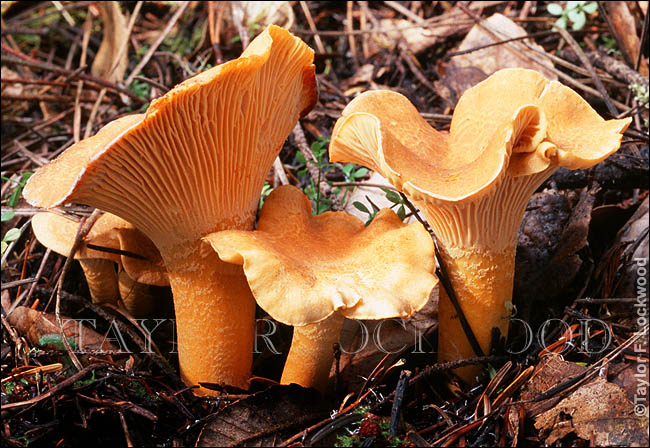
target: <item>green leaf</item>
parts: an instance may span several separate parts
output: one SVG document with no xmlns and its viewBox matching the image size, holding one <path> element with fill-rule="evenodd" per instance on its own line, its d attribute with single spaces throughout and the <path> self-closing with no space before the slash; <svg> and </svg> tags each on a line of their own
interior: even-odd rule
<svg viewBox="0 0 650 448">
<path fill-rule="evenodd" d="M 20 229 L 16 228 L 11 228 L 13 229 L 9 229 L 3 238 L 3 241 L 7 242 L 11 242 L 16 240 L 20 237 L 21 233 Z"/>
<path fill-rule="evenodd" d="M 306 164 L 306 159 L 304 155 L 301 151 L 297 151 L 296 154 L 296 160 L 301 164 Z"/>
<path fill-rule="evenodd" d="M 342 167 L 342 172 L 343 172 L 345 177 L 350 177 L 351 174 L 353 169 L 354 169 L 354 164 L 350 163 L 348 163 Z"/>
<path fill-rule="evenodd" d="M 566 29 L 567 24 L 567 20 L 565 16 L 561 16 L 563 17 L 558 18 L 556 22 L 555 21 L 555 25 L 559 27 L 559 28 Z"/>
<path fill-rule="evenodd" d="M 550 14 L 558 16 L 562 15 L 563 11 L 563 10 L 562 6 L 556 3 L 551 3 L 547 5 L 547 10 Z"/>
<path fill-rule="evenodd" d="M 0 242 L 1 246 L 0 254 L 4 255 L 4 253 L 7 249 L 8 248 L 8 244 L 4 241 Z"/>
<path fill-rule="evenodd" d="M 598 6 L 596 2 L 589 2 L 582 7 L 582 10 L 588 14 L 593 14 L 598 8 Z"/>
<path fill-rule="evenodd" d="M 586 2 L 584 1 L 567 1 L 566 4 L 566 9 L 569 10 L 574 10 Z"/>
<path fill-rule="evenodd" d="M 6 210 L 1 212 L 1 222 L 5 222 L 9 221 L 14 218 L 15 214 L 16 213 L 12 210 Z"/>
<path fill-rule="evenodd" d="M 371 213 L 367 207 L 362 203 L 358 201 L 354 201 L 352 205 L 356 208 L 362 212 L 369 214 Z"/>
<path fill-rule="evenodd" d="M 397 216 L 403 221 L 405 219 L 406 215 L 406 211 L 404 205 L 400 205 L 400 207 L 397 212 Z"/>
<path fill-rule="evenodd" d="M 366 176 L 369 171 L 367 168 L 363 167 L 361 167 L 355 171 L 354 176 L 356 178 L 361 178 Z"/>
<path fill-rule="evenodd" d="M 396 192 L 392 190 L 388 190 L 386 193 L 386 199 L 393 203 L 398 204 L 402 202 L 402 199 L 400 195 Z"/>
<path fill-rule="evenodd" d="M 584 13 L 585 12 L 580 11 L 576 12 L 575 11 L 571 11 L 568 15 L 569 19 L 573 22 L 572 29 L 572 30 L 577 31 L 581 29 L 582 29 L 586 22 L 586 17 Z"/>
</svg>

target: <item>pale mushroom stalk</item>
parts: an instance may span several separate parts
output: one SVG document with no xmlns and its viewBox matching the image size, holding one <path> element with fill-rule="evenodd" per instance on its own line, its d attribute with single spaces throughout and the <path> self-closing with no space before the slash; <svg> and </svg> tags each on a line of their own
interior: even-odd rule
<svg viewBox="0 0 650 448">
<path fill-rule="evenodd" d="M 102 259 L 89 259 L 79 259 L 80 265 L 84 273 L 92 301 L 92 303 L 99 304 L 107 303 L 112 304 L 116 304 L 120 296 L 118 285 L 118 279 L 115 264 L 112 260 Z"/>
<path fill-rule="evenodd" d="M 209 247 L 202 248 L 201 238 L 212 232 L 227 229 L 252 229 L 265 177 L 298 119 L 307 114 L 318 100 L 312 49 L 284 29 L 271 25 L 254 39 L 239 58 L 214 67 L 183 82 L 152 103 L 145 114 L 123 117 L 108 124 L 94 136 L 75 145 L 31 177 L 23 194 L 32 205 L 50 207 L 73 201 L 94 206 L 123 217 L 153 241 L 165 264 L 174 298 L 180 371 L 183 381 L 190 386 L 204 381 L 247 389 L 252 365 L 255 304 L 241 268 L 223 263 Z M 200 394 L 218 394 L 202 387 L 195 391 Z M 58 178 L 61 184 L 52 183 L 51 178 Z"/>
<path fill-rule="evenodd" d="M 454 111 L 449 134 L 440 133 L 431 127 L 403 95 L 385 90 L 364 93 L 350 102 L 335 125 L 330 146 L 330 160 L 363 164 L 382 174 L 420 208 L 440 242 L 440 251 L 460 306 L 484 353 L 490 353 L 492 328 L 497 328 L 504 338 L 507 334 L 510 313 L 507 306 L 512 297 L 517 232 L 529 197 L 558 167 L 573 169 L 587 168 L 603 160 L 619 148 L 623 132 L 630 123 L 630 119 L 604 121 L 577 93 L 555 81 L 549 81 L 534 71 L 522 69 L 508 69 L 499 71 L 463 94 Z M 475 356 L 446 293 L 441 291 L 439 306 L 439 361 L 449 361 Z M 468 367 L 457 372 L 472 382 L 479 367 Z"/>
<path fill-rule="evenodd" d="M 155 298 L 152 294 L 150 285 L 135 281 L 125 270 L 121 270 L 118 274 L 118 288 L 120 297 L 126 310 L 132 315 L 137 317 L 149 314 L 155 307 Z"/>
<path fill-rule="evenodd" d="M 227 230 L 210 234 L 206 238 L 224 261 L 243 266 L 248 283 L 258 303 L 271 317 L 294 328 L 292 343 L 281 379 L 282 384 L 296 383 L 325 392 L 334 353 L 334 345 L 338 340 L 344 318 L 363 319 L 407 318 L 424 306 L 437 280 L 434 274 L 434 253 L 432 240 L 420 222 L 410 225 L 403 224 L 392 210 L 381 210 L 367 228 L 359 218 L 343 212 L 329 212 L 314 216 L 308 198 L 294 186 L 282 186 L 274 190 L 264 202 L 256 231 Z"/>
</svg>

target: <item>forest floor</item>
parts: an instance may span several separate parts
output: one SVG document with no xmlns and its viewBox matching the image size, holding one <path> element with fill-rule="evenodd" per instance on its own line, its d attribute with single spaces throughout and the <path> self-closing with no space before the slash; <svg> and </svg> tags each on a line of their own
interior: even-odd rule
<svg viewBox="0 0 650 448">
<path fill-rule="evenodd" d="M 97 2 L 2 2 L 2 348 L 1 355 L 2 443 L 6 446 L 152 445 L 409 446 L 497 445 L 574 446 L 648 446 L 648 302 L 648 2 L 362 2 L 119 2 L 121 13 Z M 219 387 L 220 397 L 197 397 L 180 381 L 174 344 L 173 307 L 169 287 L 152 287 L 158 305 L 145 321 L 135 321 L 122 307 L 93 305 L 80 266 L 40 245 L 29 222 L 37 212 L 20 195 L 30 175 L 76 142 L 93 134 L 117 117 L 146 110 L 150 102 L 184 80 L 208 68 L 236 58 L 268 22 L 284 26 L 314 49 L 320 100 L 288 138 L 262 194 L 285 182 L 301 187 L 317 212 L 346 210 L 366 221 L 374 215 L 374 203 L 409 216 L 402 198 L 371 186 L 383 181 L 361 166 L 328 162 L 327 149 L 332 130 L 344 107 L 359 93 L 386 88 L 404 94 L 434 128 L 447 132 L 456 103 L 464 91 L 503 67 L 531 68 L 574 89 L 605 119 L 632 117 L 619 151 L 591 169 L 571 171 L 560 169 L 531 196 L 518 239 L 513 306 L 516 312 L 506 344 L 463 363 L 436 363 L 436 298 L 410 322 L 385 325 L 380 347 L 373 341 L 353 355 L 338 351 L 328 391 L 323 398 L 316 390 L 278 384 L 284 359 L 271 350 L 287 353 L 292 328 L 278 324 L 270 345 L 264 343 L 255 354 L 250 391 Z M 120 349 L 118 353 L 77 353 L 81 337 L 97 339 Z M 482 374 L 478 384 L 467 384 L 453 374 L 453 368 L 466 364 L 480 365 Z M 344 327 L 343 348 L 359 345 L 358 327 Z M 92 208 L 65 206 L 68 217 L 89 217 Z M 61 337 L 59 319 L 80 321 Z M 247 3 L 274 3 L 271 9 L 252 11 Z M 97 57 L 103 41 L 111 41 L 108 56 Z M 141 325 L 155 330 L 149 345 Z M 270 318 L 259 308 L 257 318 Z"/>
</svg>

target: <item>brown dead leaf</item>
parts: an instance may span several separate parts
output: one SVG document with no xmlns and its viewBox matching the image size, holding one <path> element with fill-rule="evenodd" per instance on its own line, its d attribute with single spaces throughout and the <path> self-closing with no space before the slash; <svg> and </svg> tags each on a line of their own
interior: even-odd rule
<svg viewBox="0 0 650 448">
<path fill-rule="evenodd" d="M 545 266 L 537 266 L 537 275 L 530 276 L 526 287 L 530 298 L 550 300 L 562 294 L 575 278 L 582 265 L 582 260 L 578 252 L 587 245 L 591 212 L 595 199 L 595 189 L 587 190 L 585 189 L 581 195 L 579 202 L 573 210 L 569 219 L 563 230 L 552 257 Z M 539 295 L 542 290 L 544 295 Z"/>
<path fill-rule="evenodd" d="M 195 446 L 276 446 L 294 433 L 297 427 L 302 427 L 307 422 L 325 417 L 329 411 L 329 407 L 321 400 L 319 392 L 313 389 L 305 389 L 295 384 L 287 386 L 274 386 L 231 404 L 219 412 L 217 416 L 204 427 Z"/>
<path fill-rule="evenodd" d="M 525 401 L 533 400 L 562 383 L 585 372 L 587 368 L 583 366 L 563 360 L 560 355 L 551 354 L 546 356 L 539 362 L 527 384 L 522 388 L 521 399 Z M 526 403 L 525 407 L 527 415 L 534 417 L 550 409 L 560 401 L 561 397 L 555 396 L 538 402 Z"/>
<path fill-rule="evenodd" d="M 622 46 L 621 50 L 625 55 L 626 60 L 633 64 L 637 59 L 640 47 L 640 40 L 637 34 L 636 29 L 635 20 L 628 7 L 626 2 L 607 2 L 605 5 L 609 13 L 613 27 Z M 648 76 L 648 69 L 647 64 L 640 64 L 639 71 L 643 76 Z"/>
<path fill-rule="evenodd" d="M 103 29 L 103 39 L 95 58 L 91 67 L 91 74 L 111 82 L 122 81 L 128 65 L 128 48 L 121 49 L 124 45 L 128 46 L 128 31 L 126 19 L 122 13 L 118 2 L 99 2 L 98 5 L 104 22 Z"/>
<path fill-rule="evenodd" d="M 454 34 L 462 32 L 466 26 L 458 26 L 457 20 L 449 20 L 445 22 L 437 23 L 435 27 L 429 26 L 417 26 L 405 19 L 400 19 L 386 18 L 379 21 L 380 29 L 385 30 L 385 36 L 375 37 L 375 39 L 382 39 L 379 41 L 381 46 L 391 48 L 393 43 L 397 43 L 412 52 L 418 54 L 424 51 Z M 387 37 L 390 41 L 385 41 Z"/>
<path fill-rule="evenodd" d="M 532 61 L 513 48 L 515 44 L 525 52 L 533 53 L 519 42 L 514 42 L 489 47 L 452 57 L 445 68 L 445 74 L 441 80 L 434 83 L 439 93 L 447 102 L 450 107 L 454 107 L 457 100 L 466 89 L 474 85 L 476 81 L 482 80 L 481 72 L 486 77 L 501 69 L 515 67 L 532 69 L 541 73 L 550 80 L 556 80 L 557 76 L 550 69 L 554 67 L 548 60 L 536 54 L 536 59 L 543 60 L 543 64 Z M 484 27 L 488 28 L 500 36 L 501 40 L 527 35 L 525 30 L 504 15 L 496 13 L 480 24 L 474 25 L 456 51 L 464 51 L 498 42 Z M 543 52 L 543 48 L 530 40 L 525 40 L 526 43 Z M 459 74 L 463 77 L 471 76 L 471 82 L 459 82 Z"/>
<path fill-rule="evenodd" d="M 633 405 L 628 399 L 623 389 L 601 377 L 596 377 L 573 392 L 551 409 L 539 415 L 535 420 L 535 426 L 542 434 L 549 446 L 569 434 L 574 433 L 582 439 L 589 441 L 595 446 L 648 446 L 648 416 L 639 416 L 635 414 Z"/>
<path fill-rule="evenodd" d="M 537 296 L 539 292 L 530 280 L 539 275 L 541 268 L 547 265 L 553 256 L 561 238 L 562 232 L 571 215 L 571 193 L 547 189 L 542 192 L 534 194 L 529 201 L 519 230 L 515 267 L 514 296 L 525 302 Z"/>
<path fill-rule="evenodd" d="M 30 343 L 36 346 L 41 346 L 41 338 L 50 335 L 59 335 L 59 328 L 56 323 L 56 319 L 54 313 L 46 313 L 23 306 L 18 306 L 8 317 L 9 322 L 21 335 L 25 336 Z M 61 316 L 65 335 L 69 338 L 74 338 L 75 346 L 82 350 L 101 350 L 112 352 L 119 352 L 118 348 L 107 342 L 104 336 L 89 328 L 81 322 L 73 320 L 65 316 Z"/>
<path fill-rule="evenodd" d="M 626 393 L 628 400 L 639 406 L 638 411 L 645 410 L 646 418 L 648 415 L 649 404 L 650 374 L 650 369 L 648 369 L 648 340 L 641 339 L 632 347 L 636 353 L 645 354 L 645 358 L 639 357 L 635 359 L 626 357 L 628 361 L 619 363 L 609 368 L 608 375 L 608 379 L 613 383 L 621 387 Z"/>
<path fill-rule="evenodd" d="M 634 214 L 620 231 L 614 244 L 624 247 L 621 259 L 623 260 L 622 273 L 614 292 L 614 297 L 626 297 L 630 298 L 638 296 L 637 290 L 639 275 L 639 260 L 645 260 L 646 286 L 650 278 L 649 278 L 647 262 L 649 254 L 649 237 L 648 233 L 649 223 L 649 201 L 647 197 L 644 201 L 638 208 Z"/>
</svg>

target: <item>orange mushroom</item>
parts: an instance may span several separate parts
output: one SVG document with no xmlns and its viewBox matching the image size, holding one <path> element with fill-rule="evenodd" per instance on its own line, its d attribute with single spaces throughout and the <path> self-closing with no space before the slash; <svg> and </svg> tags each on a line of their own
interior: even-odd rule
<svg viewBox="0 0 650 448">
<path fill-rule="evenodd" d="M 492 329 L 497 328 L 503 336 L 507 335 L 509 313 L 506 304 L 511 301 L 517 233 L 529 196 L 559 167 L 574 169 L 587 168 L 603 160 L 619 148 L 623 132 L 630 123 L 630 118 L 605 121 L 574 91 L 531 70 L 507 69 L 497 72 L 464 93 L 454 111 L 449 134 L 440 133 L 431 127 L 404 96 L 390 91 L 372 91 L 360 95 L 348 104 L 335 126 L 330 147 L 330 160 L 360 163 L 381 173 L 420 208 L 440 241 L 440 250 L 460 306 L 483 352 L 489 353 Z M 450 299 L 442 292 L 439 304 L 439 359 L 448 361 L 474 356 Z M 459 372 L 469 381 L 478 372 L 475 368 L 465 368 Z"/>
<path fill-rule="evenodd" d="M 240 267 L 221 262 L 213 250 L 201 250 L 201 238 L 215 231 L 232 228 L 249 229 L 253 227 L 259 198 L 265 178 L 284 141 L 300 118 L 312 109 L 317 99 L 313 51 L 302 41 L 284 29 L 271 25 L 254 39 L 239 58 L 214 67 L 183 82 L 152 103 L 145 114 L 127 116 L 111 122 L 95 135 L 76 144 L 31 177 L 24 191 L 25 198 L 35 206 L 52 207 L 71 201 L 95 206 L 124 218 L 150 238 L 161 253 L 168 273 L 174 299 L 181 378 L 190 385 L 208 381 L 247 389 L 252 361 L 255 303 Z M 203 387 L 196 393 L 215 394 Z"/>
<path fill-rule="evenodd" d="M 274 190 L 264 202 L 256 231 L 225 230 L 205 236 L 223 261 L 243 266 L 250 287 L 259 305 L 276 320 L 295 327 L 290 351 L 287 358 L 281 380 L 283 384 L 295 383 L 324 391 L 333 359 L 333 346 L 338 340 L 344 318 L 361 319 L 408 318 L 425 305 L 436 282 L 433 243 L 428 233 L 420 223 L 406 225 L 389 209 L 381 210 L 367 228 L 359 218 L 344 212 L 329 212 L 313 216 L 309 199 L 295 186 L 283 186 Z"/>
<path fill-rule="evenodd" d="M 75 254 L 74 258 L 79 261 L 85 276 L 93 303 L 107 303 L 116 304 L 121 299 L 127 311 L 136 316 L 146 315 L 152 308 L 155 300 L 150 293 L 148 285 L 168 286 L 169 282 L 159 253 L 151 241 L 128 222 L 110 213 L 105 213 L 95 223 Z M 55 252 L 65 256 L 69 255 L 76 236 L 79 224 L 74 220 L 58 214 L 49 212 L 36 213 L 32 220 L 32 226 L 35 236 L 42 244 Z M 116 262 L 120 269 L 118 274 L 115 269 Z"/>
</svg>

